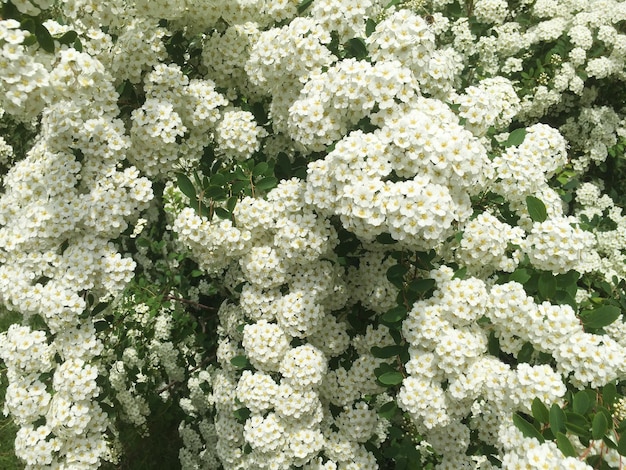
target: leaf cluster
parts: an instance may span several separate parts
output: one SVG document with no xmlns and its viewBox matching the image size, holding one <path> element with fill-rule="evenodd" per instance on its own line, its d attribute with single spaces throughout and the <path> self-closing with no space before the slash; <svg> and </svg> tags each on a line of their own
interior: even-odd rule
<svg viewBox="0 0 626 470">
<path fill-rule="evenodd" d="M 611 469 L 605 458 L 608 449 L 615 449 L 621 456 L 626 456 L 626 440 L 623 436 L 626 426 L 626 421 L 616 414 L 614 405 L 618 396 L 618 385 L 612 382 L 599 389 L 589 389 L 567 392 L 564 407 L 554 403 L 549 408 L 538 398 L 533 399 L 531 416 L 520 412 L 513 414 L 513 423 L 526 437 L 535 439 L 542 443 L 548 441 L 554 441 L 565 457 L 583 458 L 592 468 Z M 600 453 L 586 456 L 596 441 L 600 441 Z M 581 453 L 575 450 L 578 445 L 588 450 Z M 619 389 L 624 388 L 619 384 Z"/>
</svg>

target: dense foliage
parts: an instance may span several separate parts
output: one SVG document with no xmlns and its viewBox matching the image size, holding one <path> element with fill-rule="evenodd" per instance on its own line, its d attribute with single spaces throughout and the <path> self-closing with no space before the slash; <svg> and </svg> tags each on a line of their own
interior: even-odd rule
<svg viewBox="0 0 626 470">
<path fill-rule="evenodd" d="M 626 216 L 621 209 L 626 201 L 626 2 L 614 0 L 303 0 L 15 0 L 3 1 L 0 23 L 0 302 L 18 318 L 0 337 L 0 352 L 8 381 L 3 408 L 18 426 L 14 451 L 29 469 L 154 468 L 223 469 L 528 469 L 623 468 L 626 454 Z M 165 450 L 175 446 L 177 463 Z"/>
</svg>

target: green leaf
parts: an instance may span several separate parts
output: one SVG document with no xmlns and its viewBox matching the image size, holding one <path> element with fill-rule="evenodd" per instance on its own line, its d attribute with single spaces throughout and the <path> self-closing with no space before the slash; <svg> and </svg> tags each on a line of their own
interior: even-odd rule
<svg viewBox="0 0 626 470">
<path fill-rule="evenodd" d="M 37 23 L 35 29 L 35 35 L 39 44 L 46 52 L 53 53 L 55 49 L 54 40 L 51 35 L 47 28 L 41 23 Z"/>
<path fill-rule="evenodd" d="M 604 386 L 602 390 L 602 394 L 603 402 L 605 406 L 610 407 L 615 401 L 617 397 L 617 388 L 614 382 L 610 382 Z"/>
<path fill-rule="evenodd" d="M 375 21 L 371 18 L 368 18 L 366 24 L 366 36 L 369 37 L 375 30 L 377 25 Z"/>
<path fill-rule="evenodd" d="M 234 210 L 239 199 L 238 196 L 232 196 L 227 200 L 226 205 L 227 210 L 232 213 Z"/>
<path fill-rule="evenodd" d="M 500 352 L 500 347 L 499 340 L 496 336 L 493 330 L 491 332 L 488 339 L 488 350 L 489 354 L 494 355 L 492 356 L 498 357 Z"/>
<path fill-rule="evenodd" d="M 225 175 L 222 173 L 215 173 L 210 177 L 210 181 L 211 185 L 219 186 L 223 186 L 227 183 L 227 179 Z"/>
<path fill-rule="evenodd" d="M 626 456 L 626 435 L 624 434 L 623 433 L 620 437 L 617 448 L 617 452 L 622 456 Z"/>
<path fill-rule="evenodd" d="M 95 316 L 103 311 L 109 306 L 110 302 L 100 302 L 93 308 L 91 314 Z"/>
<path fill-rule="evenodd" d="M 371 352 L 374 357 L 378 358 L 385 359 L 397 356 L 403 351 L 403 347 L 399 345 L 392 345 L 388 346 L 382 347 L 375 346 L 371 348 Z"/>
<path fill-rule="evenodd" d="M 539 223 L 544 222 L 547 218 L 547 212 L 545 204 L 539 199 L 530 195 L 526 197 L 526 202 L 529 215 L 532 220 Z"/>
<path fill-rule="evenodd" d="M 555 434 L 558 432 L 565 432 L 566 428 L 565 427 L 565 415 L 563 410 L 556 404 L 552 404 L 550 411 L 549 421 L 550 423 L 550 427 Z"/>
<path fill-rule="evenodd" d="M 236 410 L 232 413 L 238 422 L 243 424 L 250 417 L 251 413 L 251 412 L 248 408 L 244 407 Z"/>
<path fill-rule="evenodd" d="M 384 232 L 386 233 L 382 233 L 376 237 L 376 241 L 377 243 L 386 244 L 394 244 L 398 242 L 391 236 L 391 234 Z"/>
<path fill-rule="evenodd" d="M 226 189 L 221 186 L 210 185 L 205 189 L 204 193 L 204 197 L 210 199 L 221 200 L 227 197 Z"/>
<path fill-rule="evenodd" d="M 590 429 L 589 431 L 590 424 L 586 418 L 582 415 L 574 412 L 565 412 L 566 421 L 565 422 L 565 426 L 568 431 L 581 437 L 586 438 L 590 436 Z"/>
<path fill-rule="evenodd" d="M 547 408 L 539 398 L 535 397 L 533 401 L 531 406 L 532 414 L 535 419 L 541 423 L 549 423 L 549 412 Z"/>
<path fill-rule="evenodd" d="M 397 288 L 402 289 L 404 281 L 404 275 L 408 272 L 408 268 L 401 264 L 397 264 L 392 266 L 387 270 L 386 275 L 387 279 Z"/>
<path fill-rule="evenodd" d="M 232 358 L 231 358 L 230 362 L 234 367 L 242 369 L 250 366 L 250 363 L 247 357 L 243 355 L 239 355 Z"/>
<path fill-rule="evenodd" d="M 403 2 L 405 0 L 391 0 L 385 7 L 385 9 L 388 9 Z"/>
<path fill-rule="evenodd" d="M 73 46 L 73 47 L 76 51 L 81 52 L 83 51 L 83 47 L 80 38 L 78 38 L 74 41 Z"/>
<path fill-rule="evenodd" d="M 457 279 L 455 278 L 461 279 L 465 279 L 465 278 L 467 271 L 467 267 L 464 266 L 456 271 L 453 276 L 452 279 Z"/>
<path fill-rule="evenodd" d="M 526 342 L 522 347 L 519 352 L 517 356 L 517 358 L 519 362 L 528 363 L 530 360 L 534 351 L 534 347 L 533 346 L 530 342 Z"/>
<path fill-rule="evenodd" d="M 269 165 L 265 162 L 258 162 L 260 163 L 256 164 L 252 172 L 253 176 L 257 177 L 265 174 L 269 167 Z"/>
<path fill-rule="evenodd" d="M 573 400 L 573 411 L 578 414 L 583 415 L 587 413 L 591 408 L 593 404 L 588 394 L 584 391 L 579 391 L 574 395 Z"/>
<path fill-rule="evenodd" d="M 553 299 L 556 294 L 557 284 L 557 280 L 551 272 L 543 272 L 539 277 L 538 286 L 538 290 L 540 295 L 545 299 Z"/>
<path fill-rule="evenodd" d="M 250 185 L 249 181 L 236 181 L 236 182 L 232 184 L 231 189 L 232 193 L 235 194 L 240 194 L 243 190 L 245 194 L 249 194 L 250 186 L 248 185 Z"/>
<path fill-rule="evenodd" d="M 381 317 L 382 320 L 389 323 L 395 323 L 402 320 L 406 317 L 407 313 L 406 307 L 402 305 L 397 306 L 392 308 L 383 314 Z"/>
<path fill-rule="evenodd" d="M 143 237 L 140 237 L 136 239 L 135 244 L 138 246 L 142 247 L 146 247 L 150 246 L 150 241 L 147 239 Z"/>
<path fill-rule="evenodd" d="M 367 47 L 363 38 L 353 38 L 347 41 L 345 45 L 345 50 L 349 53 L 351 57 L 358 59 L 362 59 L 366 58 L 368 54 Z"/>
<path fill-rule="evenodd" d="M 183 194 L 187 196 L 190 200 L 194 201 L 196 198 L 196 191 L 194 186 L 190 179 L 185 174 L 181 173 L 177 173 L 177 183 L 179 188 Z"/>
<path fill-rule="evenodd" d="M 594 329 L 603 327 L 612 324 L 621 314 L 621 308 L 609 305 L 605 305 L 596 309 L 581 312 L 581 321 L 585 327 Z"/>
<path fill-rule="evenodd" d="M 563 290 L 569 292 L 573 297 L 576 293 L 577 289 L 577 282 L 580 277 L 580 275 L 577 271 L 571 270 L 566 273 L 558 275 L 556 276 L 557 282 L 558 287 Z"/>
<path fill-rule="evenodd" d="M 298 14 L 301 14 L 308 9 L 313 2 L 313 0 L 304 0 L 298 5 L 297 10 Z"/>
<path fill-rule="evenodd" d="M 524 140 L 526 133 L 526 128 L 520 128 L 512 131 L 504 144 L 505 147 L 515 146 L 519 146 Z"/>
<path fill-rule="evenodd" d="M 509 275 L 509 281 L 512 281 L 517 282 L 523 285 L 524 284 L 531 278 L 531 275 L 526 268 L 519 268 Z"/>
<path fill-rule="evenodd" d="M 601 411 L 594 416 L 592 423 L 592 437 L 597 440 L 602 438 L 608 430 L 608 422 L 606 416 Z"/>
<path fill-rule="evenodd" d="M 575 450 L 573 446 L 570 441 L 564 433 L 558 432 L 556 435 L 557 446 L 564 456 L 569 457 L 576 457 L 577 455 Z"/>
<path fill-rule="evenodd" d="M 513 413 L 513 422 L 515 425 L 522 433 L 525 437 L 537 439 L 540 443 L 544 443 L 545 441 L 544 437 L 540 433 L 533 424 L 529 422 L 525 419 L 518 413 Z"/>
<path fill-rule="evenodd" d="M 233 177 L 238 180 L 243 181 L 249 181 L 249 177 L 244 171 L 241 167 L 237 166 L 234 170 L 232 174 Z"/>
<path fill-rule="evenodd" d="M 216 215 L 221 218 L 224 219 L 230 219 L 232 214 L 228 211 L 225 209 L 221 207 L 215 207 L 214 210 Z"/>
<path fill-rule="evenodd" d="M 436 283 L 434 279 L 427 278 L 425 279 L 415 279 L 410 282 L 408 286 L 408 290 L 412 292 L 419 293 L 424 293 L 435 287 Z"/>
<path fill-rule="evenodd" d="M 72 31 L 68 31 L 59 38 L 58 39 L 58 40 L 60 44 L 69 45 L 75 42 L 78 36 L 76 31 L 70 30 Z"/>
<path fill-rule="evenodd" d="M 384 418 L 389 419 L 393 418 L 399 409 L 395 401 L 392 400 L 384 404 L 379 408 L 377 412 L 380 416 Z"/>
<path fill-rule="evenodd" d="M 388 387 L 395 386 L 401 383 L 403 379 L 403 375 L 397 371 L 391 371 L 389 372 L 385 372 L 377 376 L 377 380 L 383 385 Z"/>
<path fill-rule="evenodd" d="M 277 186 L 278 182 L 278 179 L 270 176 L 271 177 L 266 177 L 255 183 L 255 187 L 258 189 L 263 190 L 269 190 Z"/>
<path fill-rule="evenodd" d="M 93 323 L 95 331 L 99 333 L 100 332 L 104 331 L 110 327 L 108 326 L 110 326 L 108 322 L 104 320 L 100 320 Z"/>
</svg>

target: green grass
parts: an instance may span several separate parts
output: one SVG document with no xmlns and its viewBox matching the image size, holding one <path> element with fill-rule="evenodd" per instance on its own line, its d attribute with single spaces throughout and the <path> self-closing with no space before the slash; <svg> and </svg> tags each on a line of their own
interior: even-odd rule
<svg viewBox="0 0 626 470">
<path fill-rule="evenodd" d="M 5 417 L 1 412 L 4 402 L 4 398 L 8 382 L 6 375 L 6 369 L 3 362 L 0 360 L 0 469 L 5 470 L 22 470 L 24 467 L 23 463 L 14 455 L 14 441 L 17 428 L 10 417 Z M 0 311 L 0 332 L 6 331 L 11 324 L 19 321 L 19 315 Z"/>
</svg>

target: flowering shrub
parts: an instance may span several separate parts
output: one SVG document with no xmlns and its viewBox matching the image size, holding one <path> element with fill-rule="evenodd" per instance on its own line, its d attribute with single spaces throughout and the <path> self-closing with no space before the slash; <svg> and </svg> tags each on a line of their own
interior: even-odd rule
<svg viewBox="0 0 626 470">
<path fill-rule="evenodd" d="M 182 469 L 293 469 L 623 468 L 626 451 L 626 217 L 623 213 L 626 135 L 626 2 L 392 0 L 170 1 L 4 0 L 0 25 L 0 167 L 0 302 L 22 319 L 0 335 L 0 355 L 9 381 L 3 407 L 18 426 L 14 451 L 29 469 L 81 469 L 127 464 L 150 434 L 175 435 L 177 459 Z"/>
</svg>

